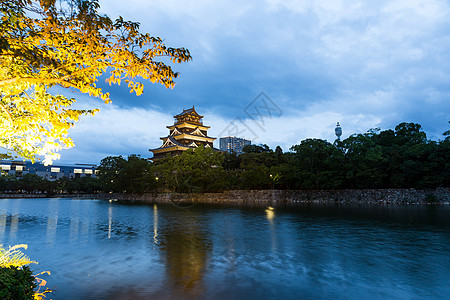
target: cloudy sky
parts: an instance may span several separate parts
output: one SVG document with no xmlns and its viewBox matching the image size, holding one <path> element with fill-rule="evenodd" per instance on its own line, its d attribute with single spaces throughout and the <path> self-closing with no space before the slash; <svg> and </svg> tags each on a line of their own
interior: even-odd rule
<svg viewBox="0 0 450 300">
<path fill-rule="evenodd" d="M 218 137 L 233 134 L 252 139 L 253 143 L 267 144 L 273 148 L 280 144 L 284 151 L 306 138 L 319 138 L 333 141 L 336 122 L 341 122 L 344 138 L 353 133 L 362 133 L 371 128 L 389 129 L 402 122 L 415 122 L 422 125 L 429 138 L 442 140 L 442 133 L 449 129 L 450 111 L 450 2 L 446 0 L 380 0 L 376 1 L 336 0 L 197 0 L 191 1 L 171 0 L 101 0 L 101 11 L 114 18 L 120 15 L 126 19 L 140 22 L 141 31 L 163 38 L 167 46 L 190 49 L 193 61 L 173 67 L 182 74 L 173 90 L 147 82 L 143 95 L 137 97 L 129 93 L 125 86 L 104 87 L 111 92 L 112 104 L 103 105 L 100 100 L 76 94 L 80 107 L 99 107 L 101 112 L 94 117 L 85 117 L 70 133 L 76 144 L 75 148 L 61 151 L 61 163 L 98 163 L 104 156 L 137 154 L 150 158 L 149 148 L 158 148 L 161 144 L 160 137 L 168 134 L 166 126 L 173 123 L 172 116 L 193 105 L 199 113 L 205 116 L 204 123 L 210 126 L 210 136 Z"/>
</svg>

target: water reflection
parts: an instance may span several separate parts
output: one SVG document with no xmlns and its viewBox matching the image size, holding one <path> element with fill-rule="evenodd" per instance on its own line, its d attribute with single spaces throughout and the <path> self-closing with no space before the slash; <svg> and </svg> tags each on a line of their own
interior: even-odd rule
<svg viewBox="0 0 450 300">
<path fill-rule="evenodd" d="M 0 237 L 3 244 L 29 243 L 29 255 L 40 262 L 39 267 L 52 272 L 48 286 L 56 290 L 54 299 L 258 299 L 383 299 L 445 299 L 450 292 L 448 281 L 450 238 L 450 207 L 324 207 L 312 206 L 295 208 L 236 208 L 198 205 L 185 210 L 167 205 L 124 205 L 93 200 L 65 199 L 0 200 Z M 80 239 L 88 239 L 90 243 L 80 243 Z"/>
<path fill-rule="evenodd" d="M 204 225 L 199 219 L 199 215 L 190 209 L 174 211 L 169 224 L 159 231 L 162 235 L 161 248 L 165 254 L 166 262 L 166 269 L 171 282 L 175 288 L 174 294 L 179 293 L 185 297 L 196 297 L 202 295 L 204 288 L 202 281 L 204 276 L 209 253 L 211 250 L 211 242 L 208 238 L 204 229 Z"/>
<path fill-rule="evenodd" d="M 72 201 L 71 206 L 70 225 L 70 241 L 74 241 L 78 240 L 80 221 L 79 208 L 79 201 Z"/>
<path fill-rule="evenodd" d="M 271 241 L 271 245 L 272 253 L 275 253 L 277 248 L 277 243 L 276 236 L 274 219 L 275 217 L 275 209 L 271 206 L 270 206 L 265 210 L 266 214 L 266 217 L 269 222 L 270 237 Z"/>
<path fill-rule="evenodd" d="M 266 212 L 266 216 L 268 220 L 271 224 L 273 224 L 273 220 L 275 216 L 274 208 L 270 206 L 264 211 Z"/>
<path fill-rule="evenodd" d="M 112 220 L 112 211 L 113 209 L 111 204 L 109 204 L 108 211 L 108 239 L 112 238 L 111 237 Z"/>
<path fill-rule="evenodd" d="M 3 239 L 5 235 L 6 225 L 6 221 L 7 215 L 6 210 L 2 209 L 1 211 L 0 209 L 0 241 L 3 241 Z"/>
<path fill-rule="evenodd" d="M 19 217 L 21 206 L 22 199 L 17 199 L 13 204 L 11 218 L 10 228 L 10 232 L 9 237 L 14 240 L 16 239 L 19 226 Z"/>
<path fill-rule="evenodd" d="M 59 200 L 57 199 L 51 199 L 49 202 L 48 214 L 47 221 L 47 231 L 46 235 L 47 239 L 47 243 L 52 244 L 54 243 L 56 235 L 56 232 L 58 224 L 58 210 Z"/>
<path fill-rule="evenodd" d="M 10 233 L 10 238 L 14 240 L 15 238 L 16 240 L 17 234 L 19 223 L 19 215 L 17 214 L 13 214 L 11 218 Z"/>
<path fill-rule="evenodd" d="M 153 238 L 154 242 L 154 246 L 158 244 L 158 238 L 157 240 L 158 234 L 158 213 L 157 206 L 158 205 L 154 204 L 153 209 L 153 227 L 154 233 Z"/>
</svg>

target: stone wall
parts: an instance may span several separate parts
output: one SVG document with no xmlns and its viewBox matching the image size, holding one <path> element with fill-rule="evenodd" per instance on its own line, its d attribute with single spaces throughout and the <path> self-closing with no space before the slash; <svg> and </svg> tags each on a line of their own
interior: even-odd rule
<svg viewBox="0 0 450 300">
<path fill-rule="evenodd" d="M 99 194 L 54 194 L 50 195 L 43 193 L 35 193 L 37 194 L 29 193 L 0 193 L 0 199 L 17 198 L 85 198 L 90 199 L 95 198 L 99 198 Z M 103 194 L 101 198 L 105 197 Z"/>
<path fill-rule="evenodd" d="M 285 205 L 300 203 L 350 203 L 373 204 L 427 204 L 431 203 L 446 204 L 450 204 L 450 189 L 446 188 L 431 190 L 401 189 L 378 189 L 356 190 L 320 190 L 304 191 L 296 190 L 292 191 L 280 190 L 238 190 L 226 191 L 222 193 L 194 193 L 190 194 L 176 193 L 152 193 L 137 195 L 139 194 L 103 194 L 100 198 L 122 201 L 128 201 L 146 203 L 206 203 L 227 204 L 248 205 L 252 206 Z"/>
<path fill-rule="evenodd" d="M 16 198 L 43 198 L 47 197 L 46 194 L 31 194 L 13 193 L 0 193 L 0 197 L 1 199 Z"/>
<path fill-rule="evenodd" d="M 309 191 L 303 190 L 234 190 L 221 193 L 158 193 L 136 194 L 70 194 L 54 195 L 53 198 L 85 198 L 90 199 L 95 198 L 108 199 L 116 199 L 120 201 L 127 201 L 145 203 L 174 203 L 176 204 L 203 203 L 229 204 L 250 206 L 285 205 L 300 203 L 322 203 L 387 204 L 450 204 L 450 188 L 443 188 L 441 189 L 427 190 L 405 189 L 378 189 L 356 190 L 313 190 Z M 46 194 L 0 194 L 0 198 L 43 198 L 48 197 Z"/>
</svg>

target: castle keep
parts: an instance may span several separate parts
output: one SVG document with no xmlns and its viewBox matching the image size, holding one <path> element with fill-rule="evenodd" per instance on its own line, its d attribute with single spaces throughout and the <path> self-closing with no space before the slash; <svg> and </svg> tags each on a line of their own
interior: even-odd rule
<svg viewBox="0 0 450 300">
<path fill-rule="evenodd" d="M 206 148 L 213 148 L 213 142 L 216 138 L 208 137 L 207 130 L 211 127 L 203 125 L 202 116 L 198 114 L 193 106 L 192 108 L 185 110 L 181 113 L 174 116 L 174 124 L 166 127 L 169 129 L 169 135 L 165 137 L 161 137 L 163 144 L 160 148 L 150 150 L 154 155 L 152 159 L 154 160 L 163 158 L 169 156 L 173 156 L 181 154 L 185 150 L 198 147 L 202 145 Z"/>
</svg>

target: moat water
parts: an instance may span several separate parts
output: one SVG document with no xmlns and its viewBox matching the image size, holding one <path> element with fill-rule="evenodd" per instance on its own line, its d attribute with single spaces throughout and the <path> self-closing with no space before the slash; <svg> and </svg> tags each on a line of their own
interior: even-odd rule
<svg viewBox="0 0 450 300">
<path fill-rule="evenodd" d="M 47 299 L 310 299 L 447 299 L 450 294 L 450 208 L 446 206 L 333 206 L 306 205 L 288 208 L 246 208 L 200 205 L 185 207 L 174 205 L 126 205 L 99 200 L 65 199 L 0 199 L 0 239 L 4 246 L 25 243 L 30 247 L 23 252 L 40 263 L 31 267 L 35 272 L 50 271 L 51 275 L 42 275 L 53 292 Z"/>
</svg>

